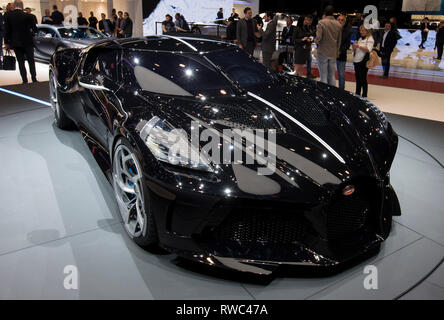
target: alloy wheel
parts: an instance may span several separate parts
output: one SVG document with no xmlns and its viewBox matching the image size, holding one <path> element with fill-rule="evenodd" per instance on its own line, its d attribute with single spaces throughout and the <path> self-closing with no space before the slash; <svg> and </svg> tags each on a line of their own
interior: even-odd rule
<svg viewBox="0 0 444 320">
<path fill-rule="evenodd" d="M 144 234 L 146 218 L 144 198 L 142 183 L 142 177 L 140 165 L 134 153 L 131 152 L 128 147 L 122 144 L 117 147 L 115 151 L 113 165 L 113 179 L 114 189 L 119 208 L 123 221 L 125 227 L 127 231 L 132 238 L 137 238 Z"/>
</svg>

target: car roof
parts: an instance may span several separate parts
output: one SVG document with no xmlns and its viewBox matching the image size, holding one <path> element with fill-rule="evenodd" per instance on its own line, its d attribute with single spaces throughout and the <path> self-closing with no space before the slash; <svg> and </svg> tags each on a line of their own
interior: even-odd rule
<svg viewBox="0 0 444 320">
<path fill-rule="evenodd" d="M 110 42 L 110 46 L 118 44 L 123 48 L 131 50 L 152 51 L 186 52 L 205 52 L 221 50 L 226 48 L 235 47 L 235 45 L 229 42 L 221 41 L 215 37 L 201 36 L 195 36 L 191 35 L 180 35 L 176 36 L 168 35 L 151 36 L 134 38 L 122 39 Z"/>
<path fill-rule="evenodd" d="M 45 27 L 54 29 L 71 28 L 90 28 L 89 26 L 85 26 L 71 25 L 59 25 L 41 24 L 37 24 L 36 26 L 40 28 L 41 27 Z"/>
</svg>

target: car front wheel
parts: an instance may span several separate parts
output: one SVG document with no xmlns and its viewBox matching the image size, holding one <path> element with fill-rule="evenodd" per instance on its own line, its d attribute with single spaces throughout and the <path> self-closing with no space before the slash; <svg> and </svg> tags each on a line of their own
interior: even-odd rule
<svg viewBox="0 0 444 320">
<path fill-rule="evenodd" d="M 151 211 L 150 193 L 143 176 L 140 161 L 134 149 L 128 141 L 123 137 L 118 140 L 114 149 L 113 158 L 113 184 L 116 198 L 125 229 L 129 236 L 140 246 L 147 248 L 152 248 L 156 247 L 158 240 L 157 232 L 152 212 Z"/>
</svg>

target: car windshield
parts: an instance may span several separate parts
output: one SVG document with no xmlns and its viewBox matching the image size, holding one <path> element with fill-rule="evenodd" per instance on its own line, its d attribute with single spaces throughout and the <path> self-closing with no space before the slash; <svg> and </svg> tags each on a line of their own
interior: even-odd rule
<svg viewBox="0 0 444 320">
<path fill-rule="evenodd" d="M 99 39 L 104 38 L 104 35 L 100 33 L 96 30 L 92 28 L 60 28 L 58 30 L 62 38 L 71 39 Z"/>
<path fill-rule="evenodd" d="M 280 80 L 276 73 L 270 71 L 263 65 L 245 53 L 244 51 L 237 48 L 233 49 L 216 51 L 211 52 L 205 55 L 207 58 L 227 74 L 229 78 L 238 83 L 243 88 L 250 88 L 262 85 L 272 84 Z"/>
<path fill-rule="evenodd" d="M 136 83 L 144 90 L 156 93 L 200 97 L 203 101 L 207 98 L 228 96 L 234 94 L 229 81 L 199 54 L 185 54 L 157 51 L 159 52 L 138 50 L 136 51 L 127 51 L 124 56 L 124 77 L 127 77 L 126 83 Z"/>
</svg>

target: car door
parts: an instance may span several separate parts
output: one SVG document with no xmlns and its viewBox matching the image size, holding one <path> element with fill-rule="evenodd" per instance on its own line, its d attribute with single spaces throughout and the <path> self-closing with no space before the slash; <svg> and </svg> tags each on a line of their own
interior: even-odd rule
<svg viewBox="0 0 444 320">
<path fill-rule="evenodd" d="M 83 109 L 85 116 L 85 125 L 94 138 L 104 146 L 106 146 L 108 137 L 114 126 L 114 120 L 124 116 L 122 112 L 120 102 L 114 93 L 119 89 L 119 84 L 118 59 L 120 55 L 120 51 L 116 49 L 98 48 L 89 53 L 84 63 L 81 76 L 78 83 L 83 87 L 82 93 Z"/>
<path fill-rule="evenodd" d="M 59 40 L 57 34 L 55 30 L 49 27 L 38 27 L 38 29 L 34 39 L 35 46 L 38 56 L 44 57 L 49 59 L 55 50 L 56 47 Z"/>
</svg>

